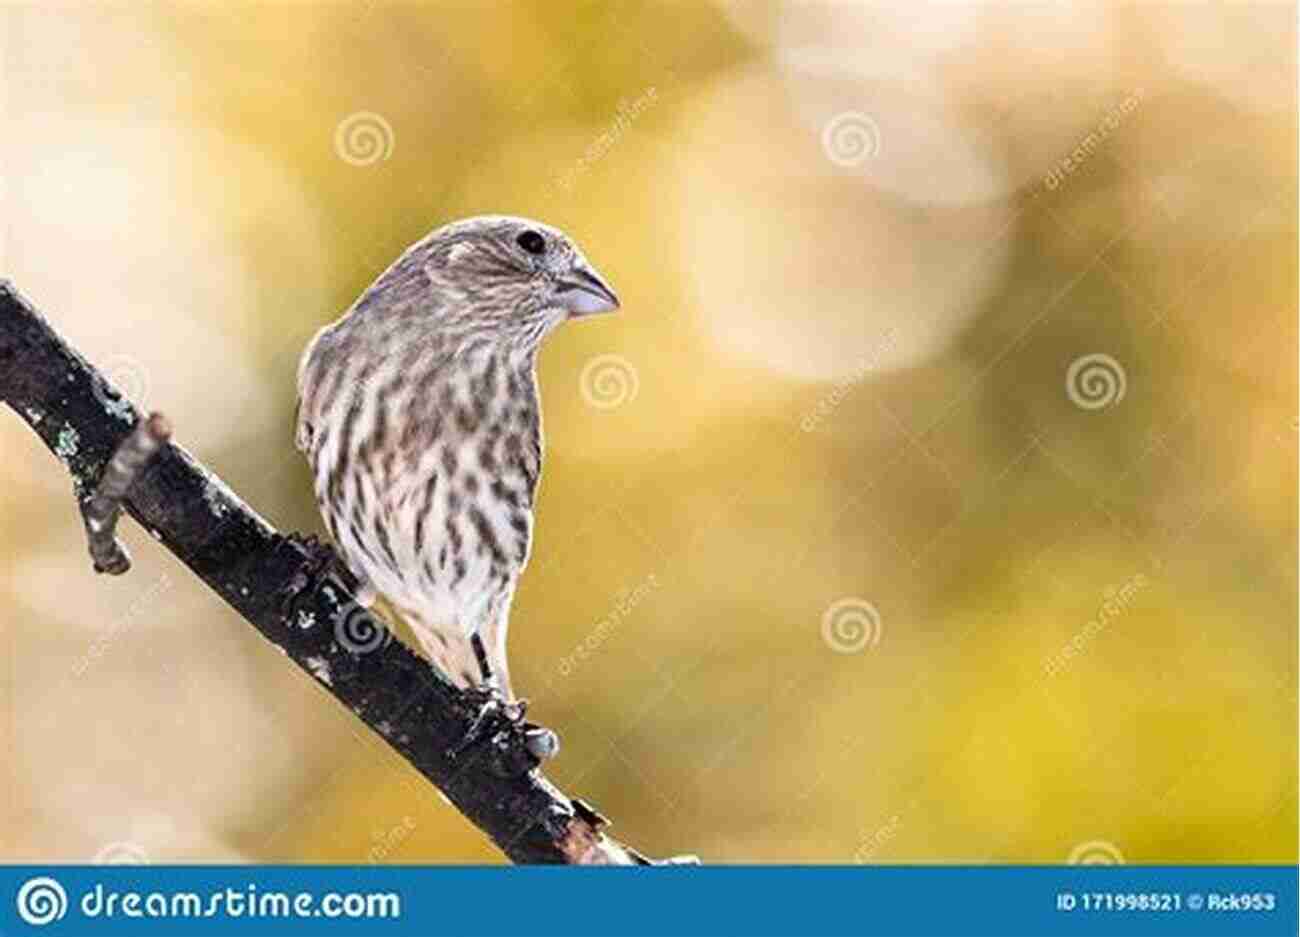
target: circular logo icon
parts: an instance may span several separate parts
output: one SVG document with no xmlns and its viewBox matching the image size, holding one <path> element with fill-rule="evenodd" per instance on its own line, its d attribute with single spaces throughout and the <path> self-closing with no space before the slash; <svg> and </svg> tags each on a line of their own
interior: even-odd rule
<svg viewBox="0 0 1300 937">
<path fill-rule="evenodd" d="M 109 414 L 127 422 L 131 421 L 132 406 L 147 414 L 149 389 L 147 373 L 143 365 L 136 359 L 127 355 L 116 355 L 100 363 L 99 370 L 104 379 L 93 381 L 92 392 Z"/>
<path fill-rule="evenodd" d="M 1086 410 L 1098 410 L 1117 404 L 1124 399 L 1127 387 L 1126 373 L 1121 364 L 1112 356 L 1100 352 L 1077 357 L 1069 366 L 1066 378 L 1066 390 L 1068 398 L 1077 406 Z"/>
<path fill-rule="evenodd" d="M 367 654 L 386 644 L 390 637 L 390 631 L 372 615 L 366 608 L 355 602 L 351 602 L 339 611 L 334 622 L 334 634 L 338 644 L 352 654 L 361 655 Z"/>
<path fill-rule="evenodd" d="M 872 117 L 859 111 L 845 111 L 833 116 L 822 128 L 821 140 L 824 153 L 836 166 L 853 167 L 861 165 L 879 155 L 881 147 L 881 135 L 878 125 Z"/>
<path fill-rule="evenodd" d="M 108 843 L 98 850 L 92 860 L 95 865 L 141 865 L 150 864 L 150 859 L 144 848 L 133 842 L 120 841 Z"/>
<path fill-rule="evenodd" d="M 879 612 L 872 603 L 858 597 L 847 597 L 838 600 L 830 605 L 823 614 L 821 624 L 822 638 L 829 648 L 838 653 L 845 654 L 857 653 L 870 645 L 874 647 L 879 644 L 882 634 L 882 620 Z"/>
<path fill-rule="evenodd" d="M 67 894 L 59 882 L 49 877 L 38 877 L 27 880 L 20 888 L 16 897 L 16 907 L 19 917 L 28 924 L 36 926 L 43 926 L 63 918 L 67 912 L 68 902 Z"/>
<path fill-rule="evenodd" d="M 601 410 L 612 410 L 635 399 L 639 391 L 639 377 L 636 369 L 628 359 L 614 354 L 603 354 L 591 358 L 582 369 L 579 380 L 581 393 L 588 405 Z"/>
<path fill-rule="evenodd" d="M 1081 843 L 1072 849 L 1068 858 L 1068 863 L 1072 865 L 1119 865 L 1125 863 L 1124 857 L 1116 845 L 1107 841 L 1094 840 Z"/>
<path fill-rule="evenodd" d="M 345 162 L 354 166 L 366 166 L 387 160 L 391 157 L 395 144 L 395 134 L 392 127 L 381 114 L 361 110 L 347 116 L 336 126 L 334 141 L 336 153 Z"/>
</svg>

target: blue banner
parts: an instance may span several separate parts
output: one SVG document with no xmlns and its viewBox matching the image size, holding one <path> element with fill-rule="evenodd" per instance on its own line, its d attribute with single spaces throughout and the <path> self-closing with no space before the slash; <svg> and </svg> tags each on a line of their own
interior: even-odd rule
<svg viewBox="0 0 1300 937">
<path fill-rule="evenodd" d="M 513 935 L 569 937 L 631 935 L 940 935 L 1293 935 L 1297 934 L 1297 868 L 1293 866 L 925 866 L 775 867 L 677 866 L 633 869 L 386 866 L 139 866 L 0 866 L 0 935 L 295 935 Z"/>
</svg>

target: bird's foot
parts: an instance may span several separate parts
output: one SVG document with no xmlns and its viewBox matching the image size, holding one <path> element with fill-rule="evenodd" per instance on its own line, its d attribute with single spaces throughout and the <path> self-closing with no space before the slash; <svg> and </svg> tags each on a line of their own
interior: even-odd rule
<svg viewBox="0 0 1300 937">
<path fill-rule="evenodd" d="M 504 776 L 514 776 L 532 770 L 542 761 L 555 756 L 559 750 L 559 739 L 555 732 L 526 720 L 527 700 L 507 699 L 496 687 L 485 685 L 466 691 L 473 696 L 477 709 L 463 739 L 452 754 L 458 759 L 484 742 L 490 750 L 495 770 Z"/>
<path fill-rule="evenodd" d="M 342 566 L 333 548 L 314 534 L 305 536 L 297 533 L 291 533 L 284 537 L 308 555 L 288 584 L 281 591 L 279 597 L 279 611 L 287 616 L 293 612 L 302 598 L 309 596 L 317 591 L 331 572 Z"/>
<path fill-rule="evenodd" d="M 553 758 L 560 752 L 560 741 L 557 733 L 550 729 L 531 722 L 525 722 L 523 726 L 525 738 L 525 747 L 539 762 Z"/>
</svg>

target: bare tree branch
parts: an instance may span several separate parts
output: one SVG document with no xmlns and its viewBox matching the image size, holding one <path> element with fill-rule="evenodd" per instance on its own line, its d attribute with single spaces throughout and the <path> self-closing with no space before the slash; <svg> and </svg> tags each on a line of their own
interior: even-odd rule
<svg viewBox="0 0 1300 937">
<path fill-rule="evenodd" d="M 100 374 L 58 336 L 39 313 L 7 281 L 0 281 L 0 399 L 12 407 L 70 470 L 96 569 L 124 573 L 130 563 L 114 536 L 117 515 L 123 507 L 206 584 L 437 787 L 512 860 L 519 863 L 646 864 L 648 859 L 604 834 L 605 820 L 591 808 L 564 795 L 540 773 L 523 724 L 489 712 L 486 727 L 482 694 L 456 689 L 360 606 L 344 573 L 321 564 L 321 547 L 279 533 L 183 449 L 168 442 L 169 428 L 161 417 L 145 420 Z"/>
<path fill-rule="evenodd" d="M 96 572 L 120 575 L 128 571 L 131 565 L 128 551 L 115 537 L 116 526 L 120 516 L 124 500 L 135 481 L 149 461 L 170 438 L 172 428 L 162 414 L 154 413 L 137 425 L 111 458 L 95 492 L 82 503 L 82 512 L 87 534 L 88 546 Z"/>
</svg>

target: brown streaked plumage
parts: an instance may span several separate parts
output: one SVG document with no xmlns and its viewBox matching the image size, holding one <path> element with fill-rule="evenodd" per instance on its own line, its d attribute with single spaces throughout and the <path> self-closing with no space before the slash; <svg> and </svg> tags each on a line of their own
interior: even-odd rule
<svg viewBox="0 0 1300 937">
<path fill-rule="evenodd" d="M 317 500 L 330 533 L 353 573 L 401 611 L 440 670 L 462 687 L 491 683 L 512 698 L 505 653 L 510 602 L 531 548 L 534 498 L 541 470 L 542 438 L 535 360 L 542 339 L 566 318 L 617 309 L 617 297 L 570 240 L 553 228 L 520 217 L 484 216 L 444 226 L 410 247 L 338 321 L 322 329 L 307 347 L 300 365 L 297 443 L 313 467 Z M 487 673 L 475 652 L 479 640 Z"/>
</svg>

